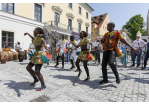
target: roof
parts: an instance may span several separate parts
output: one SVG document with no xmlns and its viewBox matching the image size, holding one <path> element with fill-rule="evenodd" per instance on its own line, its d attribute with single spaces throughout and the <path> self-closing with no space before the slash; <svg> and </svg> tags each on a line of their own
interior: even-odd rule
<svg viewBox="0 0 149 105">
<path fill-rule="evenodd" d="M 86 3 L 85 4 L 89 7 L 94 11 L 95 10 Z"/>
<path fill-rule="evenodd" d="M 96 23 L 97 25 L 98 26 L 94 29 L 99 29 L 103 23 L 108 13 L 104 14 L 98 16 L 95 16 L 91 18 L 94 22 L 91 23 Z M 96 21 L 95 19 L 96 17 Z"/>
</svg>

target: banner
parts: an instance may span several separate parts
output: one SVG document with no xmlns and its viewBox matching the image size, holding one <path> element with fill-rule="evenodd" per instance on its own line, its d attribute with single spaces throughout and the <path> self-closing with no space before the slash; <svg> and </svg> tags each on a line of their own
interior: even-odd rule
<svg viewBox="0 0 149 105">
<path fill-rule="evenodd" d="M 80 35 L 79 33 L 73 32 L 72 31 L 72 36 L 74 36 L 74 39 L 77 41 L 81 40 Z"/>
</svg>

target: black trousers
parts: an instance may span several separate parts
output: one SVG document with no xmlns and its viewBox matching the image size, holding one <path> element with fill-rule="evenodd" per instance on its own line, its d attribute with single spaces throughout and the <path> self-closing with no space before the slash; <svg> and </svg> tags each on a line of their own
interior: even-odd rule
<svg viewBox="0 0 149 105">
<path fill-rule="evenodd" d="M 144 67 L 146 68 L 148 57 L 149 59 L 149 50 L 147 50 L 144 60 Z"/>
<path fill-rule="evenodd" d="M 100 62 L 100 50 L 96 50 L 95 55 L 95 59 L 97 62 L 97 59 L 99 64 Z"/>
<path fill-rule="evenodd" d="M 59 56 L 59 53 L 57 57 L 57 61 L 56 65 L 60 64 L 59 63 L 59 59 L 60 57 L 62 61 L 62 65 L 64 68 L 64 54 L 61 55 L 63 56 Z"/>
<path fill-rule="evenodd" d="M 108 80 L 107 73 L 107 65 L 109 61 L 109 64 L 116 78 L 119 78 L 119 75 L 117 71 L 116 62 L 116 50 L 115 49 L 113 50 L 104 51 L 103 56 L 102 64 L 102 68 L 103 80 L 107 81 Z"/>
</svg>

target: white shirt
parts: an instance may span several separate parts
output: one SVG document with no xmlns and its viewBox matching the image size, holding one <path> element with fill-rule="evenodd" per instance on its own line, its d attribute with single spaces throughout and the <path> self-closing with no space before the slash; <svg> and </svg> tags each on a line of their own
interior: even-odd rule
<svg viewBox="0 0 149 105">
<path fill-rule="evenodd" d="M 70 44 L 70 48 L 75 49 L 76 47 L 72 44 Z M 78 43 L 76 40 L 74 43 L 77 47 Z M 78 49 L 74 50 L 73 51 L 73 52 L 77 50 Z"/>
<path fill-rule="evenodd" d="M 147 44 L 144 40 L 139 39 L 138 42 L 136 39 L 133 43 L 133 46 L 137 49 L 139 49 L 139 47 L 143 47 L 146 43 Z"/>
<path fill-rule="evenodd" d="M 34 43 L 30 43 L 29 49 L 34 49 L 36 47 L 32 44 Z"/>
<path fill-rule="evenodd" d="M 63 44 L 62 39 L 58 41 L 57 45 L 60 45 L 60 46 L 58 46 L 57 51 L 59 47 L 60 47 L 61 47 L 60 52 L 61 53 L 63 53 L 63 48 L 66 48 L 66 43 L 68 46 L 69 42 L 70 41 L 66 40 L 65 41 Z"/>
<path fill-rule="evenodd" d="M 21 45 L 18 45 L 18 43 L 15 47 L 19 48 L 19 51 L 22 51 L 22 49 Z"/>
</svg>

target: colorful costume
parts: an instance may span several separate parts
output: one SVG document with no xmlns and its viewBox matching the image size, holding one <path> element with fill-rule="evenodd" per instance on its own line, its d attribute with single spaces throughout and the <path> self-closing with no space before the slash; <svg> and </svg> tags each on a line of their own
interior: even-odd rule
<svg viewBox="0 0 149 105">
<path fill-rule="evenodd" d="M 94 58 L 92 54 L 90 54 L 90 51 L 81 51 L 80 53 L 79 51 L 78 59 L 83 60 L 83 61 L 86 60 L 93 60 Z M 82 45 L 86 45 L 91 43 L 91 42 L 88 37 L 84 37 L 79 43 L 78 45 L 81 46 Z"/>
<path fill-rule="evenodd" d="M 31 57 L 31 63 L 35 64 L 39 64 L 48 63 L 49 61 L 48 57 L 46 57 L 47 55 L 45 51 L 35 51 L 33 55 Z M 43 47 L 43 42 L 42 42 L 44 38 L 41 38 L 41 36 L 39 33 L 34 40 L 33 43 L 34 46 L 42 45 Z"/>
<path fill-rule="evenodd" d="M 104 35 L 102 39 L 101 40 L 103 44 L 104 42 L 104 46 L 102 47 L 104 47 L 104 51 L 110 50 L 114 50 L 115 48 L 116 52 L 116 54 L 118 57 L 122 57 L 125 55 L 121 53 L 117 47 L 118 41 L 120 38 L 120 41 L 123 40 L 123 36 L 119 33 L 121 32 L 115 31 L 111 31 L 113 32 L 108 32 Z"/>
</svg>

